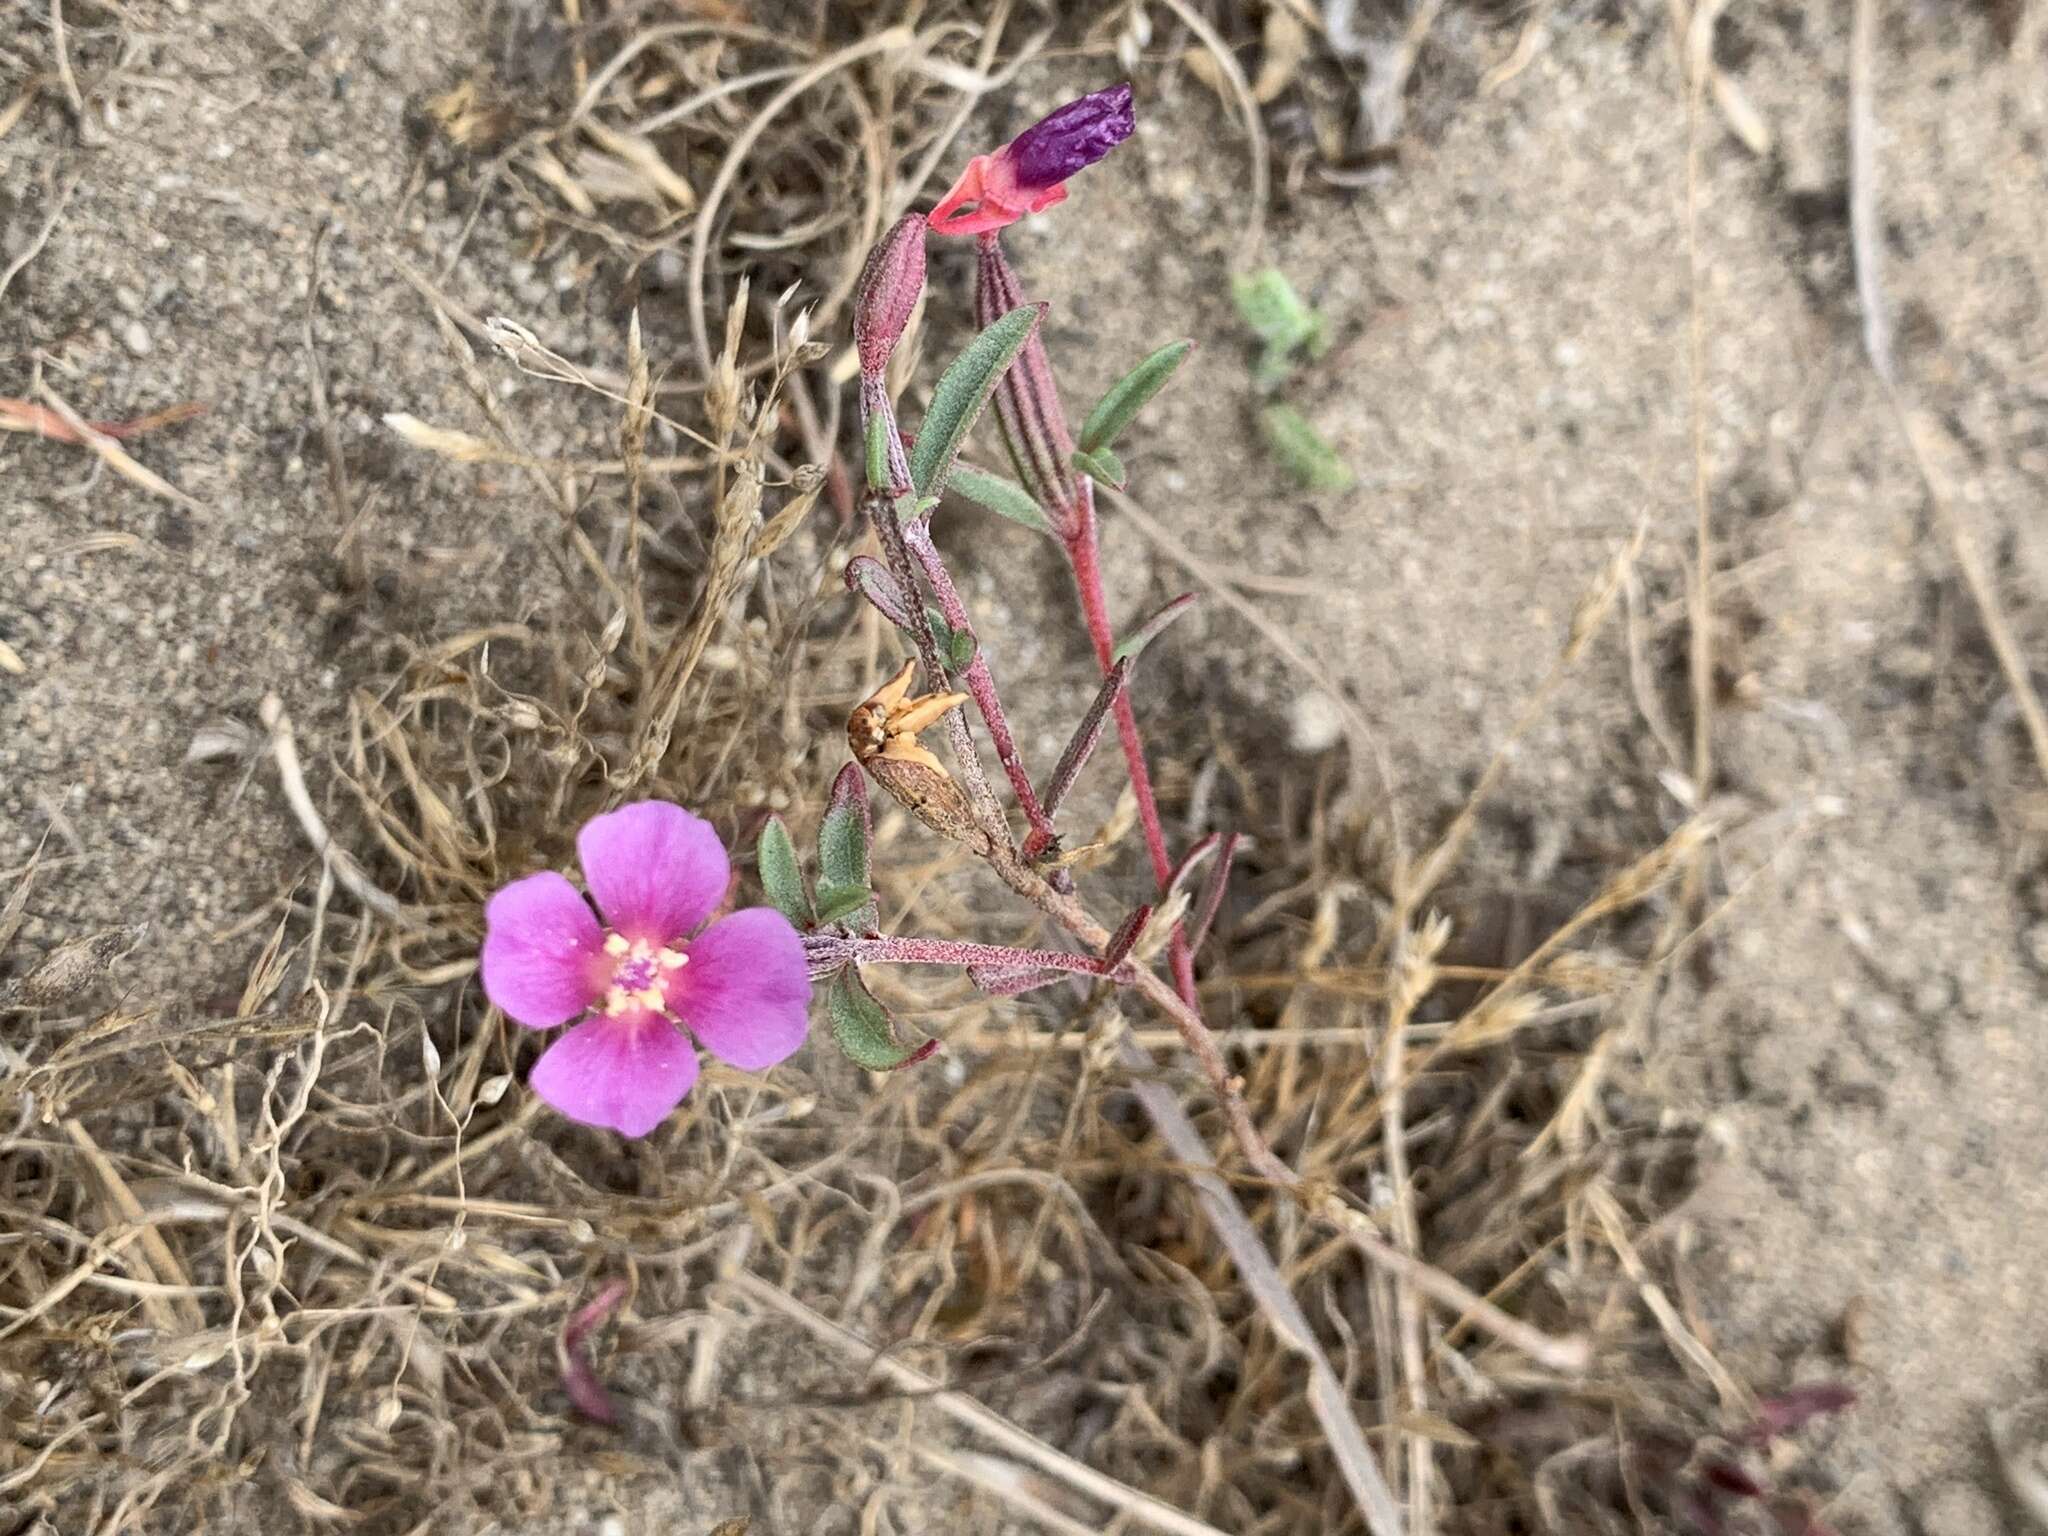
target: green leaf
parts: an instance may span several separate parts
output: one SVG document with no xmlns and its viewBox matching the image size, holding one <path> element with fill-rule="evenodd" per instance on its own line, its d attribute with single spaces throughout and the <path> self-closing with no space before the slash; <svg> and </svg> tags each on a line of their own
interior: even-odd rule
<svg viewBox="0 0 2048 1536">
<path fill-rule="evenodd" d="M 856 555 L 849 561 L 844 578 L 849 590 L 859 592 L 899 630 L 910 631 L 913 623 L 907 602 L 900 586 L 888 569 L 872 556 Z"/>
<path fill-rule="evenodd" d="M 1056 536 L 1054 528 L 1037 503 L 1023 487 L 1004 477 L 956 463 L 949 481 L 949 488 L 982 507 L 1048 536 Z"/>
<path fill-rule="evenodd" d="M 1139 656 L 1148 645 L 1176 619 L 1195 605 L 1197 598 L 1194 593 L 1185 593 L 1167 603 L 1134 631 L 1117 643 L 1112 652 L 1111 665 Z"/>
<path fill-rule="evenodd" d="M 1106 446 L 1091 453 L 1077 450 L 1071 457 L 1073 467 L 1097 481 L 1121 490 L 1126 482 L 1126 472 L 1119 458 Z"/>
<path fill-rule="evenodd" d="M 1081 426 L 1079 448 L 1090 455 L 1113 444 L 1147 402 L 1162 389 L 1192 350 L 1193 341 L 1183 340 L 1167 344 L 1146 357 L 1108 389 Z"/>
<path fill-rule="evenodd" d="M 1322 317 L 1299 297 L 1289 280 L 1278 269 L 1268 267 L 1254 273 L 1233 276 L 1231 283 L 1232 297 L 1241 318 L 1264 343 L 1264 352 L 1255 372 L 1255 383 L 1262 389 L 1270 389 L 1285 379 L 1293 365 L 1293 354 L 1304 349 L 1312 357 L 1320 357 L 1329 347 Z"/>
<path fill-rule="evenodd" d="M 1271 404 L 1261 411 L 1260 422 L 1268 447 L 1283 466 L 1304 488 L 1314 491 L 1341 491 L 1353 485 L 1353 473 L 1303 415 L 1288 404 Z"/>
<path fill-rule="evenodd" d="M 967 629 L 955 630 L 946 621 L 942 614 L 934 607 L 927 605 L 926 614 L 935 642 L 950 671 L 956 673 L 964 672 L 972 662 L 978 649 L 978 643 L 972 631 Z"/>
<path fill-rule="evenodd" d="M 827 1009 L 833 1036 L 841 1051 L 858 1066 L 875 1071 L 892 1071 L 912 1064 L 931 1054 L 938 1047 L 936 1039 L 919 1046 L 906 1046 L 897 1039 L 894 1022 L 884 1007 L 869 993 L 855 968 L 849 967 L 831 979 L 826 992 Z"/>
<path fill-rule="evenodd" d="M 780 816 L 770 815 L 757 841 L 758 870 L 765 892 L 771 904 L 800 929 L 808 928 L 812 921 L 811 905 L 792 838 Z"/>
<path fill-rule="evenodd" d="M 873 903 L 872 892 L 862 887 L 821 888 L 821 898 L 817 918 L 820 926 L 842 922 Z M 830 889 L 829 900 L 825 894 L 825 889 Z"/>
<path fill-rule="evenodd" d="M 911 453 L 913 487 L 922 495 L 938 495 L 942 490 L 968 434 L 1003 375 L 1031 337 L 1042 317 L 1043 305 L 1024 305 L 1007 313 L 982 331 L 943 374 L 919 430 Z"/>
<path fill-rule="evenodd" d="M 865 442 L 867 484 L 871 490 L 887 492 L 893 489 L 888 466 L 887 436 L 888 426 L 887 418 L 878 410 L 868 419 Z"/>
<path fill-rule="evenodd" d="M 849 763 L 842 769 L 832 788 L 829 805 L 819 829 L 816 901 L 820 913 L 819 922 L 840 922 L 860 931 L 872 931 L 879 923 L 879 914 L 873 898 L 869 858 L 871 829 L 865 781 L 857 765 Z M 830 919 L 822 916 L 827 910 L 838 914 Z"/>
</svg>

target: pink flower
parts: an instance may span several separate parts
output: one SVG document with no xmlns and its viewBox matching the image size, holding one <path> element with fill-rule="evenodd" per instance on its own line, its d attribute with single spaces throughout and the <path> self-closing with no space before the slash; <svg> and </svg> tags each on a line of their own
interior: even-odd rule
<svg viewBox="0 0 2048 1536">
<path fill-rule="evenodd" d="M 500 889 L 488 903 L 481 966 L 484 992 L 509 1018 L 532 1029 L 547 1029 L 584 1018 L 547 1048 L 530 1075 L 531 1088 L 568 1118 L 640 1138 L 656 1127 L 686 1095 L 699 1073 L 692 1035 L 722 1061 L 747 1070 L 763 1070 L 785 1060 L 805 1041 L 811 988 L 801 938 L 788 920 L 772 908 L 744 908 L 696 932 L 724 896 L 731 876 L 726 852 L 711 824 L 673 804 L 646 800 L 590 819 L 578 835 L 578 850 L 590 901 L 559 873 L 536 873 Z"/>
<path fill-rule="evenodd" d="M 1029 214 L 1047 209 L 1066 199 L 1065 181 L 1127 139 L 1134 127 L 1131 86 L 1126 82 L 1065 104 L 991 154 L 974 157 L 961 178 L 929 216 L 929 229 L 938 234 L 966 235 L 998 230 Z"/>
</svg>

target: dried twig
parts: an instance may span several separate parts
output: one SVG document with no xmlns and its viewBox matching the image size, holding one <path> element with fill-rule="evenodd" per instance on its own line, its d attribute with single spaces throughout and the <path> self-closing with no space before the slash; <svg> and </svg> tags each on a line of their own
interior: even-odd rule
<svg viewBox="0 0 2048 1536">
<path fill-rule="evenodd" d="M 738 1267 L 727 1276 L 727 1284 L 763 1309 L 787 1319 L 849 1358 L 889 1378 L 902 1390 L 919 1394 L 920 1400 L 994 1442 L 1010 1454 L 1032 1464 L 1116 1510 L 1121 1518 L 1173 1536 L 1226 1536 L 1215 1527 L 1183 1513 L 1157 1499 L 1079 1463 L 960 1392 L 947 1390 L 942 1384 L 898 1360 L 770 1282 Z"/>
<path fill-rule="evenodd" d="M 12 282 L 44 248 L 66 209 L 82 178 L 76 174 L 67 179 L 55 198 L 50 214 L 37 232 L 15 258 L 0 273 L 0 302 L 4 300 Z"/>
<path fill-rule="evenodd" d="M 374 884 L 348 851 L 335 843 L 307 790 L 290 720 L 278 695 L 268 693 L 259 704 L 259 717 L 269 733 L 269 742 L 286 799 L 312 846 L 332 870 L 337 880 L 366 906 L 389 921 L 402 926 L 414 926 L 415 920 L 400 901 Z"/>
</svg>

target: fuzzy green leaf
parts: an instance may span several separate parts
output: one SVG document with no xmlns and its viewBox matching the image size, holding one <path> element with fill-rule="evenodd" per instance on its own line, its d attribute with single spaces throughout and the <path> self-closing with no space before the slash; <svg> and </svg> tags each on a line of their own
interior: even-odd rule
<svg viewBox="0 0 2048 1536">
<path fill-rule="evenodd" d="M 1259 418 L 1268 448 L 1290 474 L 1307 490 L 1330 492 L 1346 490 L 1353 484 L 1353 473 L 1306 418 L 1289 404 L 1277 403 L 1264 407 Z"/>
<path fill-rule="evenodd" d="M 1240 316 L 1264 343 L 1264 351 L 1255 373 L 1255 385 L 1267 390 L 1282 382 L 1291 370 L 1295 352 L 1305 350 L 1310 357 L 1319 357 L 1329 348 L 1323 318 L 1299 297 L 1289 280 L 1278 269 L 1267 267 L 1254 273 L 1232 276 L 1231 294 Z"/>
<path fill-rule="evenodd" d="M 792 838 L 780 816 L 770 815 L 757 842 L 758 869 L 764 890 L 771 904 L 800 929 L 808 928 L 812 921 L 811 905 Z"/>
<path fill-rule="evenodd" d="M 888 466 L 888 421 L 882 413 L 876 412 L 867 423 L 865 445 L 867 483 L 870 489 L 885 492 L 893 489 Z"/>
<path fill-rule="evenodd" d="M 977 336 L 941 377 L 913 445 L 911 464 L 913 485 L 921 495 L 938 495 L 943 489 L 967 436 L 1001 378 L 1041 322 L 1043 305 L 1022 305 L 999 318 Z"/>
<path fill-rule="evenodd" d="M 819 829 L 816 900 L 820 922 L 839 922 L 860 931 L 872 931 L 879 923 L 879 914 L 873 898 L 869 856 L 871 828 L 865 781 L 858 766 L 850 763 L 843 768 L 832 789 L 829 804 Z M 829 919 L 822 915 L 828 911 L 838 914 Z"/>
<path fill-rule="evenodd" d="M 1091 452 L 1076 450 L 1070 459 L 1075 469 L 1099 482 L 1121 490 L 1126 482 L 1126 472 L 1119 458 L 1109 449 L 1105 447 Z"/>
<path fill-rule="evenodd" d="M 978 505 L 1047 536 L 1055 536 L 1055 530 L 1037 503 L 1023 487 L 1004 477 L 957 464 L 949 480 L 949 488 Z"/>
<path fill-rule="evenodd" d="M 847 887 L 822 887 L 817 921 L 821 926 L 844 922 L 864 908 L 871 907 L 873 900 L 872 892 L 862 887 L 851 886 Z M 830 893 L 829 898 L 825 894 L 828 889 Z"/>
<path fill-rule="evenodd" d="M 1112 446 L 1146 403 L 1163 388 L 1194 347 L 1189 339 L 1167 344 L 1149 355 L 1109 388 L 1082 424 L 1079 440 L 1080 451 L 1092 454 Z"/>
<path fill-rule="evenodd" d="M 849 562 L 843 579 L 849 590 L 860 593 L 898 629 L 909 631 L 913 623 L 908 604 L 900 586 L 886 567 L 872 556 L 856 555 Z"/>
<path fill-rule="evenodd" d="M 937 609 L 928 605 L 926 610 L 927 618 L 938 650 L 945 659 L 949 671 L 956 673 L 964 672 L 972 662 L 978 649 L 978 642 L 970 629 L 954 630 Z"/>
<path fill-rule="evenodd" d="M 921 1046 L 908 1046 L 897 1040 L 894 1022 L 885 1008 L 869 993 L 855 968 L 849 967 L 832 978 L 826 989 L 827 1009 L 833 1036 L 841 1051 L 858 1066 L 875 1071 L 890 1071 L 905 1067 L 931 1054 L 938 1044 L 934 1039 Z"/>
</svg>

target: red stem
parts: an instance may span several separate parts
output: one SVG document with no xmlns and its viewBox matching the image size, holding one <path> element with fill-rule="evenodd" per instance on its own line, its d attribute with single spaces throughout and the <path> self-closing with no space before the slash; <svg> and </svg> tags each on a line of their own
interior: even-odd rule
<svg viewBox="0 0 2048 1536">
<path fill-rule="evenodd" d="M 1101 668 L 1106 676 L 1111 666 L 1115 641 L 1102 584 L 1099 546 L 1091 482 L 1083 478 L 1073 508 L 1067 509 L 1076 532 L 1065 544 L 1087 627 Z M 1113 711 L 1157 885 L 1164 891 L 1173 869 L 1128 690 L 1117 698 Z"/>
<path fill-rule="evenodd" d="M 1055 834 L 1051 818 L 1043 808 L 1018 751 L 985 656 L 978 650 L 962 677 L 987 726 L 1001 765 L 1033 832 L 1048 839 Z M 915 516 L 904 530 L 906 543 L 920 563 L 948 625 L 956 631 L 971 631 L 971 620 L 951 578 L 931 540 L 928 523 Z"/>
<path fill-rule="evenodd" d="M 1080 478 L 1072 522 L 1076 533 L 1065 543 L 1086 622 L 1100 665 L 1106 674 L 1111 665 L 1115 642 L 1101 579 L 1100 550 L 1091 479 Z M 1174 870 L 1129 692 L 1125 690 L 1114 703 L 1118 732 L 1157 885 L 1164 896 Z M 1170 937 L 1169 958 L 1177 993 L 1199 1016 L 1199 999 L 1192 955 L 1183 924 L 1176 921 Z"/>
</svg>

